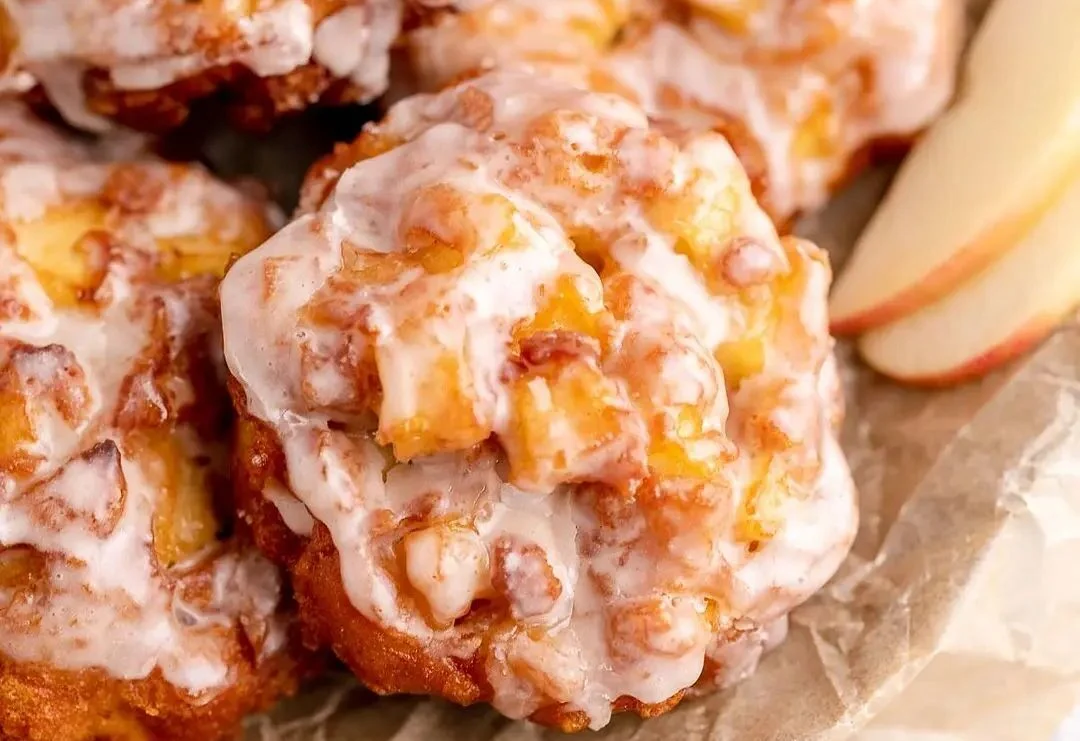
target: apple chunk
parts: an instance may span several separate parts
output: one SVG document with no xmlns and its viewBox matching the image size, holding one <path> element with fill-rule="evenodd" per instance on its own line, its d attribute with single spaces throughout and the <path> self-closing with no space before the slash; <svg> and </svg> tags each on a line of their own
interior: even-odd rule
<svg viewBox="0 0 1080 741">
<path fill-rule="evenodd" d="M 829 305 L 834 332 L 856 333 L 895 320 L 943 296 L 1022 238 L 1058 199 L 1080 168 L 1080 3 L 1076 0 L 999 0 L 993 6 L 968 59 L 964 83 L 957 103 L 922 139 L 904 163 L 893 186 L 857 244 L 851 260 L 837 280 Z"/>
<path fill-rule="evenodd" d="M 897 380 L 930 385 L 941 385 L 962 381 L 990 370 L 1042 340 L 1080 301 L 1080 176 L 1045 217 L 1017 246 L 948 296 L 900 320 L 865 334 L 859 341 L 860 352 L 870 365 Z"/>
</svg>

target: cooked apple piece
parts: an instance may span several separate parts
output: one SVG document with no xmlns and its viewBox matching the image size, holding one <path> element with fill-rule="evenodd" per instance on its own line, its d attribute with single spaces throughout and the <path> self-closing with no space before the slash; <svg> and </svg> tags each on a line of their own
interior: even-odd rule
<svg viewBox="0 0 1080 741">
<path fill-rule="evenodd" d="M 70 306 L 79 300 L 83 292 L 92 286 L 94 276 L 85 236 L 104 225 L 105 211 L 93 203 L 77 202 L 48 210 L 38 218 L 10 223 L 15 235 L 17 253 L 30 264 L 48 295 L 58 306 Z"/>
<path fill-rule="evenodd" d="M 976 40 L 966 68 L 966 84 L 954 108 L 936 124 L 906 160 L 892 188 L 856 246 L 855 252 L 833 290 L 830 309 L 833 330 L 842 334 L 862 331 L 910 314 L 948 293 L 1021 239 L 1057 200 L 1080 168 L 1080 47 L 1075 36 L 1080 24 L 1080 4 L 1074 0 L 1000 0 L 994 4 Z"/>
<path fill-rule="evenodd" d="M 154 513 L 153 526 L 154 549 L 160 566 L 167 568 L 180 564 L 204 551 L 216 538 L 218 527 L 211 494 L 212 489 L 208 466 L 202 465 L 185 450 L 181 440 L 166 431 L 142 433 L 134 436 L 128 442 L 130 454 L 139 459 L 151 478 L 152 484 L 160 487 L 161 494 Z"/>
<path fill-rule="evenodd" d="M 584 339 L 568 333 L 550 332 L 528 339 L 536 353 L 550 353 L 549 357 L 537 359 L 536 366 L 515 380 L 510 389 L 511 406 L 509 427 L 502 438 L 511 466 L 511 481 L 525 489 L 548 490 L 562 483 L 581 480 L 618 480 L 644 472 L 645 439 L 629 401 L 614 382 L 603 374 L 588 354 Z"/>
<path fill-rule="evenodd" d="M 418 353 L 430 353 L 410 376 L 386 380 L 382 412 L 384 419 L 379 428 L 379 443 L 392 446 L 397 459 L 408 460 L 418 456 L 437 453 L 444 449 L 464 449 L 485 439 L 490 431 L 489 422 L 479 416 L 477 395 L 464 362 L 452 349 L 418 346 Z M 405 410 L 394 414 L 397 409 Z"/>
<path fill-rule="evenodd" d="M 254 235 L 246 234 L 231 244 L 224 244 L 219 240 L 212 237 L 187 237 L 161 240 L 159 244 L 159 276 L 166 281 L 177 281 L 199 275 L 213 275 L 219 277 L 223 275 L 231 257 L 247 251 L 249 245 L 259 240 Z"/>
<path fill-rule="evenodd" d="M 26 399 L 14 389 L 7 389 L 0 387 L 0 472 L 21 476 L 30 473 L 38 459 L 31 451 L 36 439 L 36 430 L 27 408 Z"/>
</svg>

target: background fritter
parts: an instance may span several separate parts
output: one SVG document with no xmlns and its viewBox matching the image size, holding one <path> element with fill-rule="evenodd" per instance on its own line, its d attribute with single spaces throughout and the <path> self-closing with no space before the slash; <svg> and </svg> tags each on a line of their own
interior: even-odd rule
<svg viewBox="0 0 1080 741">
<path fill-rule="evenodd" d="M 281 113 L 302 109 L 319 101 L 338 103 L 371 100 L 387 88 L 390 47 L 398 36 L 405 10 L 403 0 L 162 0 L 148 3 L 143 0 L 10 0 L 5 3 L 6 88 L 27 90 L 39 84 L 50 101 L 76 126 L 101 130 L 112 118 L 135 128 L 158 131 L 171 129 L 186 119 L 193 104 L 214 94 L 226 100 L 235 121 L 248 128 L 265 128 Z"/>
<path fill-rule="evenodd" d="M 436 15 L 404 36 L 419 87 L 434 88 L 469 73 L 500 66 L 530 64 L 552 75 L 573 75 L 600 90 L 615 90 L 634 99 L 663 124 L 701 130 L 716 129 L 729 138 L 755 181 L 755 192 L 778 223 L 786 226 L 800 213 L 819 209 L 832 191 L 865 166 L 872 155 L 902 148 L 945 107 L 953 93 L 961 34 L 962 4 L 947 0 L 645 0 L 492 0 L 466 12 Z"/>
<path fill-rule="evenodd" d="M 255 246 L 269 231 L 266 204 L 217 182 L 199 167 L 170 165 L 143 158 L 121 163 L 98 161 L 89 146 L 65 139 L 8 105 L 0 109 L 0 738 L 41 740 L 225 738 L 235 733 L 242 717 L 293 690 L 305 660 L 293 648 L 281 577 L 273 565 L 230 533 L 226 443 L 231 418 L 222 380 L 217 280 L 230 256 Z"/>
</svg>

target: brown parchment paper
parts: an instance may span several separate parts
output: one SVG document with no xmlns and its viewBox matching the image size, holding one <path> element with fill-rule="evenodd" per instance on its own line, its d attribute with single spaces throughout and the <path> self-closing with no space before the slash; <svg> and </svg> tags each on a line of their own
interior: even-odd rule
<svg viewBox="0 0 1080 741">
<path fill-rule="evenodd" d="M 617 716 L 606 730 L 579 736 L 614 741 L 1048 741 L 1080 698 L 1080 325 L 1068 325 L 1030 357 L 982 381 L 944 392 L 915 391 L 894 386 L 861 367 L 848 347 L 840 346 L 849 408 L 843 440 L 861 495 L 862 525 L 854 550 L 830 586 L 793 613 L 790 635 L 745 682 L 723 693 L 684 703 L 671 714 L 647 721 Z M 429 699 L 376 698 L 344 677 L 330 677 L 269 714 L 249 720 L 247 741 L 540 741 L 564 736 L 526 723 L 510 721 L 485 708 L 463 709 Z M 880 168 L 864 177 L 800 230 L 828 248 L 838 265 L 883 192 L 891 173 Z M 985 0 L 969 2 L 973 24 L 988 4 Z"/>
</svg>

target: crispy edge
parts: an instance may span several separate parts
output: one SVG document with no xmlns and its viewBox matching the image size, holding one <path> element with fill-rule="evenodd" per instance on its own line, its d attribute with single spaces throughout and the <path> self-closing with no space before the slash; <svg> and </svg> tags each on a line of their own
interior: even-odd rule
<svg viewBox="0 0 1080 741">
<path fill-rule="evenodd" d="M 271 428 L 246 413 L 246 400 L 238 382 L 231 378 L 230 387 L 240 418 L 235 461 L 236 498 L 244 524 L 251 529 L 254 539 L 267 556 L 288 569 L 297 601 L 304 644 L 312 652 L 328 646 L 365 686 L 380 695 L 400 694 L 435 695 L 464 706 L 491 701 L 494 693 L 486 678 L 481 649 L 469 658 L 439 657 L 425 644 L 406 634 L 385 628 L 367 619 L 350 602 L 342 581 L 339 554 L 326 527 L 317 522 L 311 538 L 302 538 L 288 529 L 275 507 L 262 496 L 262 489 L 269 480 L 287 481 L 284 454 Z M 589 726 L 587 713 L 554 703 L 531 714 L 530 721 L 567 732 L 577 732 Z M 645 719 L 666 713 L 682 701 L 685 690 L 662 702 L 649 704 L 624 695 L 612 705 L 613 712 L 633 712 Z M 469 628 L 481 635 L 480 646 L 493 626 L 485 614 L 472 615 Z"/>
<path fill-rule="evenodd" d="M 0 659 L 0 741 L 82 741 L 99 737 L 121 741 L 181 741 L 192 738 L 211 740 L 235 737 L 246 714 L 269 708 L 276 700 L 295 693 L 301 677 L 314 673 L 318 662 L 295 651 L 278 654 L 256 667 L 246 655 L 239 635 L 229 663 L 234 674 L 231 686 L 201 705 L 166 680 L 157 670 L 146 679 L 127 681 L 112 679 L 102 670 L 67 671 L 39 664 L 26 664 Z"/>
</svg>

